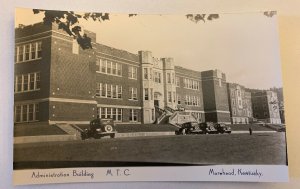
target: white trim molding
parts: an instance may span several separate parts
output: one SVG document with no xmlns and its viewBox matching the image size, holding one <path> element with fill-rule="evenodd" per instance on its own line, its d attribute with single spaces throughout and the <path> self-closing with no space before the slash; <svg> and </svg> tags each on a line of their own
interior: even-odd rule
<svg viewBox="0 0 300 189">
<path fill-rule="evenodd" d="M 98 103 L 94 100 L 87 100 L 75 99 L 59 98 L 52 97 L 48 98 L 50 100 L 48 101 L 55 102 L 62 102 L 73 103 L 77 103 L 92 104 L 96 104 Z"/>
<path fill-rule="evenodd" d="M 117 105 L 102 104 L 97 104 L 97 107 L 105 107 L 114 108 L 118 108 L 133 109 L 143 109 L 139 106 L 131 106 Z"/>
</svg>

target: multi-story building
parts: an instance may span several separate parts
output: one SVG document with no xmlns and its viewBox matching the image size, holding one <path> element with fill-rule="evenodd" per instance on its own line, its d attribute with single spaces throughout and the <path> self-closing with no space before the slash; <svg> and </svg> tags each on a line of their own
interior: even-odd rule
<svg viewBox="0 0 300 189">
<path fill-rule="evenodd" d="M 96 42 L 96 33 L 84 31 L 91 39 L 93 48 L 82 50 L 75 39 L 58 29 L 57 25 L 46 25 L 39 23 L 33 25 L 17 28 L 15 42 L 16 46 L 15 61 L 15 123 L 40 121 L 51 123 L 87 123 L 96 117 L 113 119 L 118 123 L 155 123 L 165 110 L 176 110 L 185 111 L 184 115 L 191 115 L 199 121 L 229 122 L 249 122 L 247 118 L 251 117 L 251 105 L 249 101 L 250 95 L 245 91 L 242 95 L 242 109 L 248 112 L 248 117 L 243 114 L 232 115 L 233 108 L 231 101 L 230 90 L 227 86 L 225 74 L 218 70 L 200 71 L 191 70 L 175 65 L 173 58 L 154 58 L 151 51 L 140 51 L 136 54 L 106 46 Z M 277 119 L 273 115 L 272 122 Z M 239 103 L 238 96 L 235 102 Z M 236 112 L 240 111 L 237 105 Z M 241 90 L 245 88 L 236 88 Z"/>
<path fill-rule="evenodd" d="M 252 108 L 251 97 L 251 93 L 246 91 L 245 87 L 238 84 L 232 83 L 227 83 L 228 93 L 228 98 L 230 113 L 231 119 L 231 123 L 234 124 L 248 124 L 251 120 L 252 122 Z"/>
<path fill-rule="evenodd" d="M 251 90 L 251 97 L 253 109 L 253 117 L 259 120 L 263 121 L 267 123 L 278 124 L 282 123 L 281 122 L 279 111 L 279 106 L 278 102 L 277 93 L 273 91 L 259 90 Z"/>
<path fill-rule="evenodd" d="M 142 112 L 141 76 L 139 58 L 137 55 L 121 50 L 95 43 L 96 39 L 95 33 L 89 32 L 88 36 L 92 39 L 93 49 L 83 50 L 79 47 L 76 40 L 59 30 L 56 25 L 48 26 L 41 23 L 16 29 L 15 90 L 15 122 L 46 121 L 50 123 L 65 122 L 87 123 L 90 120 L 98 116 L 104 118 L 112 118 L 118 122 L 129 123 L 140 123 L 142 120 Z"/>
<path fill-rule="evenodd" d="M 177 108 L 179 109 L 183 109 L 187 112 L 191 112 L 198 120 L 199 121 L 204 122 L 205 120 L 204 108 L 203 99 L 202 83 L 201 76 L 201 72 L 191 70 L 183 68 L 184 67 L 175 66 L 175 70 L 176 78 L 175 76 L 176 90 L 176 100 Z"/>
<path fill-rule="evenodd" d="M 203 97 L 205 116 L 205 121 L 219 122 L 230 123 L 230 116 L 228 100 L 228 96 L 226 79 L 226 75 L 219 70 L 209 70 L 211 71 L 207 71 L 201 72 L 202 85 Z"/>
</svg>

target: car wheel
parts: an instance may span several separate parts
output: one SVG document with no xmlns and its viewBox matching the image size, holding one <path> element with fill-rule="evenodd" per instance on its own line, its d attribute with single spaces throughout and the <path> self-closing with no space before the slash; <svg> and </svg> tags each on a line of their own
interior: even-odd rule
<svg viewBox="0 0 300 189">
<path fill-rule="evenodd" d="M 105 125 L 104 130 L 107 132 L 112 132 L 113 131 L 113 127 L 110 125 Z"/>
</svg>

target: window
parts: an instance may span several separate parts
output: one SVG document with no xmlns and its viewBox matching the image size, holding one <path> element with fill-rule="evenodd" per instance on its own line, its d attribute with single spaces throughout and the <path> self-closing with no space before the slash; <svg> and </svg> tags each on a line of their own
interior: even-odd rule
<svg viewBox="0 0 300 189">
<path fill-rule="evenodd" d="M 180 87 L 180 78 L 178 77 L 176 77 L 176 86 L 179 87 Z"/>
<path fill-rule="evenodd" d="M 181 98 L 177 93 L 177 103 L 180 104 L 181 104 Z"/>
<path fill-rule="evenodd" d="M 36 59 L 36 55 L 37 57 L 36 52 L 36 45 L 37 44 L 33 43 L 31 45 L 31 51 L 30 49 L 31 55 L 31 59 Z"/>
<path fill-rule="evenodd" d="M 137 67 L 129 66 L 128 69 L 128 75 L 130 76 L 127 76 L 131 79 L 137 79 Z"/>
<path fill-rule="evenodd" d="M 30 59 L 30 53 L 31 55 L 30 51 L 31 49 L 30 48 L 30 44 L 26 44 L 25 47 L 25 61 L 31 60 Z"/>
<path fill-rule="evenodd" d="M 117 64 L 117 74 L 118 76 L 122 76 L 122 65 L 121 64 Z"/>
<path fill-rule="evenodd" d="M 168 102 L 172 102 L 172 93 L 168 91 Z"/>
<path fill-rule="evenodd" d="M 112 108 L 112 118 L 113 120 L 117 120 L 117 109 L 116 108 Z"/>
<path fill-rule="evenodd" d="M 117 90 L 118 88 L 117 92 L 118 98 L 121 99 L 122 97 L 122 86 L 118 85 Z"/>
<path fill-rule="evenodd" d="M 130 109 L 130 113 L 129 120 L 133 122 L 137 122 L 138 120 L 138 110 L 132 109 Z"/>
<path fill-rule="evenodd" d="M 96 86 L 96 96 L 100 96 L 100 95 L 102 92 L 102 83 L 97 83 Z"/>
<path fill-rule="evenodd" d="M 106 95 L 107 93 L 107 98 L 112 98 L 111 89 L 112 84 L 111 86 L 111 84 L 107 84 L 107 91 Z"/>
<path fill-rule="evenodd" d="M 96 62 L 96 71 L 100 71 L 101 67 L 100 69 L 100 62 L 101 60 L 97 61 Z"/>
<path fill-rule="evenodd" d="M 112 85 L 112 98 L 117 98 L 117 85 Z"/>
<path fill-rule="evenodd" d="M 177 93 L 173 92 L 173 98 L 174 104 L 176 101 L 176 94 Z"/>
<path fill-rule="evenodd" d="M 232 99 L 232 105 L 235 106 L 235 99 Z"/>
<path fill-rule="evenodd" d="M 190 89 L 194 88 L 192 86 L 192 82 L 193 82 L 190 78 L 188 81 L 188 88 Z"/>
<path fill-rule="evenodd" d="M 97 83 L 96 87 L 96 96 L 99 97 L 108 98 L 117 99 L 121 99 L 122 97 L 122 86 L 118 85 L 106 84 L 101 83 Z"/>
<path fill-rule="evenodd" d="M 129 90 L 130 98 L 128 99 L 133 100 L 137 100 L 137 88 L 130 87 Z"/>
<path fill-rule="evenodd" d="M 144 79 L 148 79 L 148 68 L 144 68 Z"/>
<path fill-rule="evenodd" d="M 111 66 L 111 62 L 109 61 L 107 61 L 107 74 L 111 74 L 111 70 L 112 70 Z"/>
<path fill-rule="evenodd" d="M 150 68 L 149 71 L 149 79 L 152 80 L 152 68 Z"/>
<path fill-rule="evenodd" d="M 34 43 L 30 43 L 19 45 L 16 48 L 16 63 L 19 63 L 32 60 L 40 59 L 42 54 L 41 55 L 42 50 L 41 45 L 42 47 L 42 43 L 40 42 L 32 42 Z"/>
<path fill-rule="evenodd" d="M 19 46 L 18 51 L 18 57 L 17 62 L 23 62 L 24 60 L 23 61 L 24 53 L 24 46 Z"/>
<path fill-rule="evenodd" d="M 112 108 L 106 108 L 106 118 L 112 118 Z"/>
<path fill-rule="evenodd" d="M 29 83 L 28 79 L 29 75 L 23 75 L 23 91 L 28 91 L 28 90 L 29 86 L 28 88 Z"/>
<path fill-rule="evenodd" d="M 101 97 L 106 97 L 106 90 L 107 84 L 101 84 L 100 90 L 102 91 L 100 93 Z"/>
<path fill-rule="evenodd" d="M 36 72 L 38 73 L 33 73 L 18 75 L 16 76 L 15 87 L 15 92 L 24 92 L 38 90 L 40 89 L 40 73 Z"/>
<path fill-rule="evenodd" d="M 159 72 L 154 72 L 154 81 L 157 83 L 161 83 L 161 73 Z"/>
<path fill-rule="evenodd" d="M 41 58 L 41 57 L 42 53 L 41 55 L 42 49 L 42 43 L 41 42 L 37 42 L 37 58 Z"/>
<path fill-rule="evenodd" d="M 237 109 L 233 108 L 233 115 L 236 115 L 236 110 Z"/>
<path fill-rule="evenodd" d="M 28 104 L 16 105 L 15 108 L 14 116 L 15 122 L 27 122 L 38 121 L 39 119 L 39 108 L 38 104 L 34 103 L 35 104 Z"/>
<path fill-rule="evenodd" d="M 171 74 L 169 73 L 167 73 L 167 83 L 169 83 L 170 85 L 171 81 Z"/>
<path fill-rule="evenodd" d="M 149 100 L 149 90 L 150 89 L 146 88 L 144 90 L 144 100 Z"/>
<path fill-rule="evenodd" d="M 108 61 L 104 60 L 101 60 L 100 58 L 100 65 L 102 74 L 103 73 L 107 73 L 106 70 L 106 62 Z"/>
<path fill-rule="evenodd" d="M 122 65 L 118 63 L 110 61 L 103 59 L 98 59 L 100 60 L 96 62 L 96 71 L 100 72 L 105 74 L 118 76 L 122 76 Z"/>
<path fill-rule="evenodd" d="M 112 62 L 112 74 L 115 75 L 117 74 L 117 66 L 115 62 Z"/>
<path fill-rule="evenodd" d="M 115 121 L 122 121 L 122 109 L 121 108 L 117 108 L 117 120 Z"/>
<path fill-rule="evenodd" d="M 175 73 L 172 73 L 172 84 L 175 84 Z"/>
</svg>

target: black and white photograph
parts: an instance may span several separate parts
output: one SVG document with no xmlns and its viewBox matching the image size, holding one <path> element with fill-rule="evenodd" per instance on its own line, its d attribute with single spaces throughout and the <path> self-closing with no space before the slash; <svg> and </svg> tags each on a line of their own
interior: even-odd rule
<svg viewBox="0 0 300 189">
<path fill-rule="evenodd" d="M 14 179 L 16 184 L 29 183 L 118 181 L 118 177 L 123 181 L 198 181 L 267 181 L 278 178 L 287 179 L 288 169 L 284 99 L 280 58 L 277 16 L 277 11 L 268 11 L 240 13 L 153 14 L 90 12 L 17 8 L 15 12 L 14 112 L 14 147 L 13 167 L 15 174 Z M 174 179 L 163 173 L 181 170 Z M 27 176 L 18 178 L 18 173 L 26 172 Z M 102 176 L 96 179 L 97 170 L 101 170 Z M 196 177 L 198 168 L 204 177 Z"/>
</svg>

